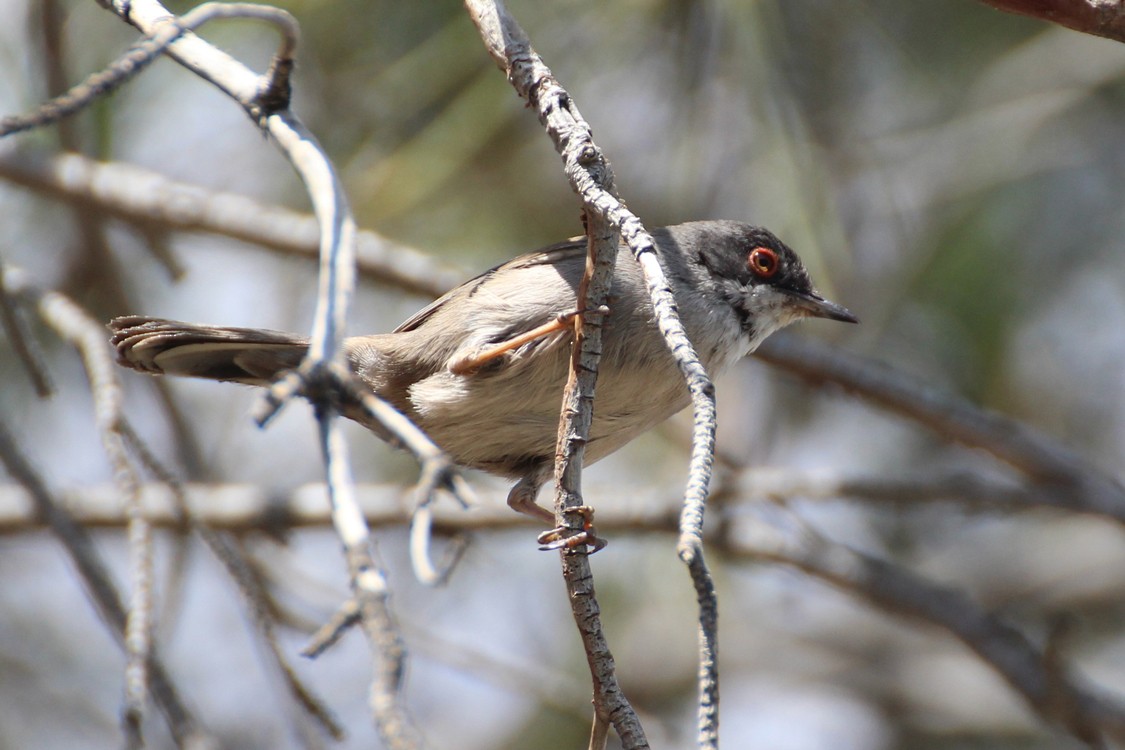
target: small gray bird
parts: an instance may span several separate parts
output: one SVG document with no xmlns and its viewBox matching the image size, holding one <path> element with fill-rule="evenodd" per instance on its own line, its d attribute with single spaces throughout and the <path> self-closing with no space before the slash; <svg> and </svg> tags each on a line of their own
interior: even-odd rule
<svg viewBox="0 0 1125 750">
<path fill-rule="evenodd" d="M 457 287 L 410 318 L 391 333 L 349 337 L 344 342 L 345 355 L 358 376 L 375 392 L 413 420 L 458 464 L 518 480 L 507 498 L 512 509 L 553 522 L 553 515 L 534 502 L 541 486 L 551 476 L 562 391 L 567 378 L 572 328 L 563 321 L 576 310 L 576 291 L 585 267 L 586 241 L 581 237 L 516 258 Z M 716 377 L 775 331 L 806 316 L 857 323 L 850 311 L 819 296 L 797 254 L 766 229 L 732 221 L 699 221 L 653 231 L 659 259 L 676 299 L 680 318 L 709 375 Z M 690 401 L 686 385 L 656 326 L 654 313 L 638 263 L 623 244 L 620 249 L 605 323 L 593 422 L 585 455 L 587 464 L 600 460 L 685 407 Z M 216 327 L 127 315 L 109 323 L 119 364 L 145 373 L 186 376 L 267 386 L 285 371 L 297 367 L 306 353 L 308 339 L 295 334 L 257 329 Z M 345 406 L 343 411 L 386 439 L 386 433 Z"/>
</svg>

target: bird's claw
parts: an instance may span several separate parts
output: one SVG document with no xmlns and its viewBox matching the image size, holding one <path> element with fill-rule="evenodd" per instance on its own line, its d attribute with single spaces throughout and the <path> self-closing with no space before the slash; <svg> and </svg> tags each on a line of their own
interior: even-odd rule
<svg viewBox="0 0 1125 750">
<path fill-rule="evenodd" d="M 582 547 L 593 547 L 585 551 L 589 554 L 593 554 L 607 546 L 608 542 L 598 536 L 592 521 L 594 510 L 591 506 L 572 506 L 563 510 L 564 514 L 582 516 L 582 527 L 578 529 L 562 525 L 538 535 L 537 540 L 540 545 L 539 549 L 544 551 L 557 550 L 577 550 Z"/>
</svg>

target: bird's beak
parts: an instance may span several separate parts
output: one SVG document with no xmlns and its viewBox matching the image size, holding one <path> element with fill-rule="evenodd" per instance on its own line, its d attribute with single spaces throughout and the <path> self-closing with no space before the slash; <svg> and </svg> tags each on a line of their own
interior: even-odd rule
<svg viewBox="0 0 1125 750">
<path fill-rule="evenodd" d="M 823 318 L 850 323 L 859 323 L 858 318 L 845 307 L 825 299 L 815 292 L 805 293 L 790 290 L 786 290 L 792 305 L 803 312 L 806 316 Z"/>
</svg>

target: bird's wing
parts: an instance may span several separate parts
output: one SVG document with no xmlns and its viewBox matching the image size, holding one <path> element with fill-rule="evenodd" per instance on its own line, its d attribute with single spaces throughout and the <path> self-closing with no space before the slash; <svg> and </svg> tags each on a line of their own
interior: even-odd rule
<svg viewBox="0 0 1125 750">
<path fill-rule="evenodd" d="M 416 313 L 398 326 L 393 332 L 397 333 L 415 330 L 455 297 L 468 297 L 474 295 L 479 289 L 499 272 L 542 265 L 551 265 L 579 255 L 584 255 L 586 251 L 586 237 L 576 237 L 542 249 L 537 251 L 519 256 L 487 271 L 451 290 Z"/>
</svg>

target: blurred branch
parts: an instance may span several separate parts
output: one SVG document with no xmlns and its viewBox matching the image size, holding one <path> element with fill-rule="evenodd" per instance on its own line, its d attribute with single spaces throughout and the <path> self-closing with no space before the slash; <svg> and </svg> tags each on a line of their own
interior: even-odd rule
<svg viewBox="0 0 1125 750">
<path fill-rule="evenodd" d="M 13 152 L 0 156 L 0 178 L 72 204 L 96 209 L 100 214 L 118 218 L 149 232 L 169 230 L 212 233 L 256 244 L 284 253 L 315 259 L 319 251 L 319 228 L 314 216 L 260 202 L 241 195 L 211 190 L 197 185 L 175 181 L 153 171 L 117 162 L 101 162 L 76 154 L 49 155 Z M 440 264 L 417 250 L 393 242 L 371 231 L 360 231 L 355 239 L 358 271 L 378 281 L 424 296 L 437 297 L 466 278 L 463 273 Z"/>
<path fill-rule="evenodd" d="M 822 537 L 781 506 L 769 506 L 733 525 L 723 541 L 733 555 L 769 560 L 791 566 L 865 598 L 889 612 L 916 618 L 943 628 L 962 641 L 1018 691 L 1041 718 L 1063 728 L 1093 748 L 1103 747 L 1102 733 L 1125 741 L 1125 706 L 1093 692 L 1081 680 L 1067 673 L 1050 649 L 1036 646 L 1022 632 L 975 604 L 959 590 L 935 584 L 895 564 L 852 549 Z"/>
<path fill-rule="evenodd" d="M 55 390 L 45 365 L 42 351 L 36 340 L 31 334 L 25 320 L 5 284 L 0 283 L 0 321 L 11 347 L 24 368 L 39 398 L 46 398 L 52 395 Z M 0 270 L 4 264 L 0 262 Z"/>
<path fill-rule="evenodd" d="M 980 0 L 986 4 L 1007 12 L 1037 18 L 1088 34 L 1100 36 L 1125 43 L 1125 3 L 1120 0 Z"/>
<path fill-rule="evenodd" d="M 856 475 L 832 471 L 801 471 L 777 467 L 740 470 L 732 481 L 730 507 L 749 500 L 850 500 L 910 506 L 946 501 L 972 509 L 1012 510 L 1059 506 L 1044 487 L 988 479 L 974 473 L 957 471 L 929 476 L 888 477 Z M 250 484 L 185 484 L 181 514 L 175 494 L 162 483 L 141 483 L 140 504 L 145 517 L 158 529 L 183 530 L 183 513 L 212 528 L 240 533 L 281 533 L 300 528 L 324 526 L 330 523 L 324 484 L 308 484 L 281 496 Z M 598 511 L 599 525 L 625 531 L 665 530 L 680 508 L 674 495 L 659 487 L 632 487 L 628 498 L 621 497 Z M 431 521 L 437 533 L 535 528 L 533 519 L 512 513 L 506 505 L 480 503 L 467 511 L 451 506 L 434 506 Z M 62 493 L 74 518 L 88 528 L 119 528 L 125 524 L 124 508 L 114 487 L 97 485 L 71 489 Z M 413 494 L 398 484 L 356 484 L 356 501 L 371 527 L 400 525 L 414 514 Z M 26 533 L 42 528 L 26 495 L 15 486 L 0 484 L 0 535 Z M 591 492 L 600 495 L 619 495 L 611 485 L 596 485 Z"/>
<path fill-rule="evenodd" d="M 26 493 L 22 504 L 29 506 L 37 521 L 46 525 L 63 545 L 101 615 L 121 645 L 126 642 L 127 614 L 121 598 L 84 525 L 74 519 L 52 495 L 44 481 L 22 454 L 6 426 L 0 423 L 0 458 L 9 474 L 21 484 Z M 162 712 L 179 747 L 195 750 L 207 750 L 218 746 L 184 705 L 154 648 L 148 654 L 148 688 L 157 706 Z M 115 486 L 111 492 L 120 507 L 121 499 Z"/>
<path fill-rule="evenodd" d="M 271 614 L 267 593 L 237 541 L 202 524 L 195 524 L 201 537 L 234 581 L 248 606 L 252 621 L 266 646 L 271 662 L 288 694 L 302 712 L 285 711 L 287 718 L 294 719 L 299 716 L 311 716 L 335 741 L 343 741 L 345 734 L 337 719 L 321 700 L 299 678 L 278 642 L 274 626 L 276 618 Z M 321 747 L 320 738 L 308 732 L 305 723 L 293 721 L 305 747 L 312 748 Z"/>
<path fill-rule="evenodd" d="M 131 582 L 129 607 L 125 625 L 125 641 L 127 656 L 124 720 L 129 746 L 142 746 L 141 727 L 148 686 L 147 670 L 152 646 L 153 570 L 151 527 L 139 509 L 139 478 L 130 461 L 124 431 L 125 420 L 122 408 L 122 398 L 110 350 L 106 344 L 104 327 L 71 300 L 60 293 L 41 289 L 32 284 L 26 273 L 10 266 L 0 266 L 0 278 L 5 294 L 38 313 L 39 317 L 63 339 L 74 346 L 80 353 L 92 393 L 97 427 L 104 450 L 112 468 L 116 487 L 125 501 L 127 511 Z"/>
<path fill-rule="evenodd" d="M 776 504 L 743 499 L 724 505 L 720 537 L 711 540 L 734 557 L 764 559 L 794 567 L 872 602 L 886 611 L 927 622 L 953 634 L 1002 676 L 1046 719 L 1085 737 L 1095 730 L 1125 738 L 1125 707 L 1098 695 L 1048 657 L 1049 646 L 1039 646 L 955 589 L 935 584 L 895 564 L 823 538 Z M 302 487 L 280 502 L 257 487 L 241 485 L 188 485 L 185 489 L 186 502 L 192 515 L 213 525 L 240 533 L 329 523 L 321 484 Z M 611 531 L 675 533 L 680 498 L 660 488 L 642 488 L 599 510 L 599 525 Z M 896 483 L 827 477 L 823 473 L 811 474 L 747 470 L 740 479 L 743 486 L 756 487 L 762 495 L 778 498 L 785 487 L 798 493 L 794 497 L 832 496 L 832 487 L 867 487 L 874 498 L 884 500 Z M 435 527 L 446 532 L 533 527 L 535 522 L 500 505 L 476 507 L 466 513 L 451 509 L 435 511 Z M 400 488 L 389 485 L 359 485 L 356 498 L 372 525 L 408 525 L 413 511 Z M 120 503 L 107 488 L 85 488 L 66 496 L 77 521 L 94 526 L 121 524 Z M 0 530 L 9 532 L 37 527 L 24 490 L 0 487 Z M 141 503 L 155 525 L 172 524 L 171 491 L 161 484 L 144 485 Z M 929 487 L 935 499 L 954 487 L 945 477 L 901 481 L 901 486 Z"/>
<path fill-rule="evenodd" d="M 759 359 L 796 375 L 813 384 L 831 384 L 926 426 L 945 438 L 984 450 L 1021 471 L 1039 484 L 1053 505 L 1075 511 L 1103 515 L 1125 524 L 1125 490 L 1120 483 L 1056 441 L 1009 417 L 977 407 L 961 399 L 928 386 L 894 368 L 827 344 L 780 333 L 764 343 L 755 354 Z"/>
<path fill-rule="evenodd" d="M 286 711 L 306 748 L 322 747 L 320 737 L 308 731 L 307 722 L 297 720 L 306 716 L 311 717 L 335 740 L 343 740 L 344 731 L 329 709 L 299 678 L 278 643 L 274 626 L 278 619 L 267 587 L 244 552 L 239 540 L 204 523 L 189 511 L 183 483 L 158 461 L 141 439 L 126 424 L 125 434 L 130 447 L 146 470 L 159 480 L 161 486 L 167 491 L 179 538 L 186 543 L 188 530 L 195 531 L 217 559 L 223 564 L 242 596 L 258 634 L 263 640 L 282 685 L 301 712 Z"/>
</svg>

